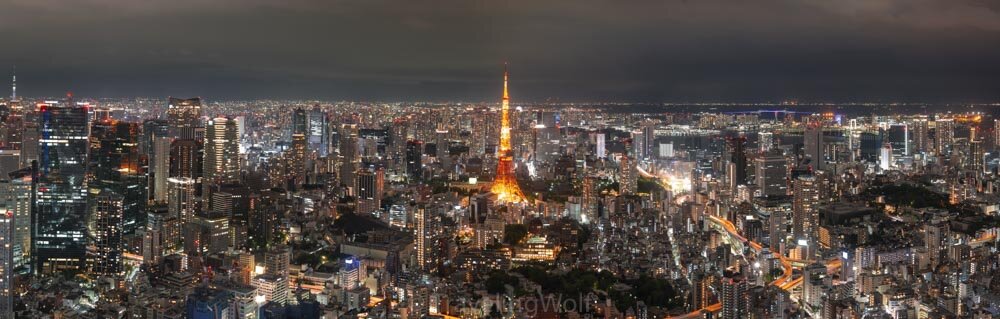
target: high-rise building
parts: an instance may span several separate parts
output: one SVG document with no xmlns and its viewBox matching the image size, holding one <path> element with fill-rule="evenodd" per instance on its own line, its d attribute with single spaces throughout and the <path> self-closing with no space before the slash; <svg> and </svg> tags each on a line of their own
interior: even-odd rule
<svg viewBox="0 0 1000 319">
<path fill-rule="evenodd" d="M 416 181 L 420 179 L 422 174 L 422 164 L 423 142 L 419 140 L 412 140 L 407 142 L 405 156 L 406 170 L 406 174 L 411 181 Z"/>
<path fill-rule="evenodd" d="M 303 107 L 299 107 L 293 110 L 292 117 L 292 134 L 300 134 L 305 135 L 309 133 L 309 120 L 307 111 Z"/>
<path fill-rule="evenodd" d="M 804 133 L 804 145 L 803 150 L 805 154 L 805 158 L 808 158 L 812 167 L 817 170 L 823 170 L 826 164 L 823 128 L 820 123 L 808 123 Z"/>
<path fill-rule="evenodd" d="M 302 134 L 296 133 L 292 135 L 292 146 L 288 153 L 288 165 L 290 178 L 294 179 L 296 184 L 304 183 L 306 179 L 306 163 L 307 145 L 306 136 Z"/>
<path fill-rule="evenodd" d="M 202 186 L 204 163 L 204 146 L 202 142 L 198 140 L 184 139 L 178 139 L 171 142 L 169 169 L 167 184 L 169 197 L 170 178 L 187 178 L 196 184 L 195 191 L 196 196 L 202 196 Z"/>
<path fill-rule="evenodd" d="M 131 233 L 145 225 L 145 207 L 148 200 L 146 166 L 145 157 L 141 156 L 138 146 L 140 139 L 140 124 L 114 120 L 107 118 L 93 122 L 90 138 L 90 155 L 88 176 L 92 179 L 87 183 L 92 194 L 107 190 L 123 197 L 124 221 L 126 232 Z"/>
<path fill-rule="evenodd" d="M 400 175 L 405 174 L 407 166 L 406 155 L 407 155 L 408 131 L 409 122 L 404 118 L 398 118 L 393 120 L 392 126 L 390 129 L 389 141 L 392 151 L 390 152 L 390 156 L 394 164 L 393 167 L 394 173 Z M 472 145 L 470 152 L 475 152 L 477 147 L 478 146 Z M 479 150 L 480 155 L 483 150 Z"/>
<path fill-rule="evenodd" d="M 198 139 L 197 132 L 201 126 L 202 104 L 200 98 L 179 99 L 171 97 L 168 102 L 167 119 L 169 126 L 169 132 L 170 136 L 176 139 Z"/>
<path fill-rule="evenodd" d="M 722 280 L 722 293 L 720 299 L 722 306 L 721 319 L 733 319 L 746 318 L 749 313 L 749 308 L 748 283 L 745 277 L 740 274 L 728 274 Z"/>
<path fill-rule="evenodd" d="M 15 235 L 15 215 L 13 211 L 9 210 L 0 211 L 0 319 L 14 319 L 14 305 L 13 301 L 15 293 L 14 287 L 15 257 L 14 246 L 17 245 Z"/>
<path fill-rule="evenodd" d="M 756 168 L 755 178 L 757 182 L 757 186 L 760 191 L 762 196 L 768 196 L 787 195 L 788 191 L 788 163 L 781 151 L 776 149 L 768 152 L 764 155 L 755 159 L 755 170 Z"/>
<path fill-rule="evenodd" d="M 209 121 L 205 134 L 204 168 L 203 173 L 205 186 L 217 185 L 240 182 L 240 162 L 238 128 L 235 120 L 227 117 L 218 117 Z"/>
<path fill-rule="evenodd" d="M 819 225 L 818 207 L 819 193 L 816 176 L 811 175 L 803 175 L 796 178 L 793 182 L 793 218 L 792 225 L 793 231 L 792 235 L 798 244 L 815 245 L 814 233 L 818 231 Z"/>
<path fill-rule="evenodd" d="M 939 118 L 935 120 L 935 127 L 934 131 L 935 137 L 937 154 L 942 155 L 950 155 L 952 150 L 951 147 L 954 142 L 955 130 L 955 121 L 951 118 Z"/>
<path fill-rule="evenodd" d="M 153 138 L 152 149 L 153 149 L 152 156 L 149 157 L 149 166 L 152 180 L 151 187 L 153 201 L 157 203 L 165 203 L 167 199 L 167 179 L 169 178 L 170 166 L 170 154 L 172 138 L 165 136 L 157 136 Z"/>
<path fill-rule="evenodd" d="M 168 180 L 168 211 L 171 216 L 180 220 L 182 224 L 191 221 L 197 209 L 197 201 L 195 195 L 196 182 L 193 179 L 185 177 L 173 177 Z"/>
<path fill-rule="evenodd" d="M 591 141 L 594 145 L 595 151 L 594 155 L 598 158 L 605 158 L 607 153 L 606 148 L 606 135 L 602 132 L 593 132 L 595 133 L 590 133 Z"/>
<path fill-rule="evenodd" d="M 29 267 L 31 248 L 31 235 L 33 200 L 33 179 L 32 169 L 30 167 L 11 172 L 5 175 L 0 175 L 0 210 L 12 212 L 14 230 L 9 239 L 12 245 L 14 268 Z"/>
<path fill-rule="evenodd" d="M 929 124 L 927 118 L 916 118 L 909 125 L 911 131 L 910 135 L 912 138 L 912 148 L 911 153 L 921 152 L 920 153 L 929 151 L 930 147 Z"/>
<path fill-rule="evenodd" d="M 271 300 L 268 300 L 274 302 L 281 304 L 287 303 L 289 291 L 289 277 L 290 247 L 279 245 L 272 248 L 265 253 L 265 274 L 276 278 Z"/>
<path fill-rule="evenodd" d="M 737 186 L 746 184 L 747 178 L 747 161 L 746 146 L 747 142 L 745 137 L 741 136 L 729 139 L 731 152 L 730 161 L 731 166 L 729 171 L 730 187 L 731 190 L 735 190 Z"/>
<path fill-rule="evenodd" d="M 357 177 L 357 213 L 364 214 L 368 214 L 374 212 L 379 211 L 381 207 L 382 194 L 384 190 L 384 170 L 380 167 L 367 167 L 359 170 Z"/>
<path fill-rule="evenodd" d="M 897 157 L 907 156 L 910 155 L 910 143 L 909 128 L 907 124 L 903 123 L 897 123 L 889 126 L 886 132 L 887 141 L 892 147 L 894 153 L 893 155 Z"/>
<path fill-rule="evenodd" d="M 329 153 L 329 123 L 326 112 L 317 104 L 310 110 L 308 118 L 309 123 L 308 128 L 307 138 L 309 145 L 309 150 L 317 153 L 319 157 L 326 157 Z"/>
<path fill-rule="evenodd" d="M 125 271 L 123 261 L 123 238 L 125 203 L 124 197 L 109 190 L 100 190 L 93 200 L 92 206 L 95 223 L 92 232 L 95 250 L 90 260 L 91 270 L 94 275 L 122 279 Z"/>
<path fill-rule="evenodd" d="M 33 271 L 37 273 L 53 273 L 62 271 L 83 269 L 85 262 L 86 231 L 85 224 L 87 213 L 87 171 L 90 129 L 89 105 L 74 103 L 70 98 L 62 102 L 42 103 L 38 105 L 38 127 L 39 131 L 38 150 L 38 177 L 33 223 Z"/>
<path fill-rule="evenodd" d="M 340 131 L 340 168 L 339 177 L 342 185 L 353 186 L 355 183 L 355 174 L 360 165 L 360 151 L 358 146 L 359 140 L 359 129 L 357 124 L 342 124 Z"/>
<path fill-rule="evenodd" d="M 427 239 L 428 231 L 428 211 L 422 206 L 416 208 L 413 215 L 414 221 L 414 235 L 417 267 L 420 269 L 424 269 L 428 264 L 430 247 Z"/>
</svg>

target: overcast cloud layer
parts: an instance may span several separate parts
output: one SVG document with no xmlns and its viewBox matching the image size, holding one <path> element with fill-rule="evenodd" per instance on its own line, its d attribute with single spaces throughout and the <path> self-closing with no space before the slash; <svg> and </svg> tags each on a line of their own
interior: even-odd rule
<svg viewBox="0 0 1000 319">
<path fill-rule="evenodd" d="M 498 99 L 503 60 L 511 62 L 513 100 L 608 101 L 720 101 L 751 102 L 796 99 L 807 101 L 892 101 L 985 102 L 1000 101 L 1000 2 L 991 0 L 578 0 L 567 1 L 369 0 L 283 1 L 257 0 L 167 1 L 95 0 L 0 0 L 0 73 L 7 77 L 13 64 L 18 66 L 20 95 L 55 96 L 69 90 L 83 96 L 200 96 L 210 99 L 274 97 L 367 100 L 453 100 L 486 101 Z"/>
</svg>

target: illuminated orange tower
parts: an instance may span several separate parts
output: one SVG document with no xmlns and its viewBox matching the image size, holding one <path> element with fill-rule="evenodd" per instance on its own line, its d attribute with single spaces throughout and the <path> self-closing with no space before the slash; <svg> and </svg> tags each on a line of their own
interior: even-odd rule
<svg viewBox="0 0 1000 319">
<path fill-rule="evenodd" d="M 508 73 L 505 63 L 504 78 L 504 84 L 501 111 L 502 109 L 500 140 L 497 153 L 498 161 L 496 176 L 491 189 L 492 192 L 498 195 L 498 201 L 503 202 L 521 202 L 525 201 L 525 197 L 518 184 L 514 176 L 513 157 L 511 149 L 511 130 L 509 114 Z"/>
</svg>

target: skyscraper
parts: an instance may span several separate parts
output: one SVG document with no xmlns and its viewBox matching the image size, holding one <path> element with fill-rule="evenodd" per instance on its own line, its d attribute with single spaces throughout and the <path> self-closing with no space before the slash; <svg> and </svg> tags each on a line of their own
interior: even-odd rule
<svg viewBox="0 0 1000 319">
<path fill-rule="evenodd" d="M 307 139 L 309 144 L 309 150 L 317 153 L 321 157 L 326 157 L 329 153 L 329 123 L 326 112 L 321 108 L 319 104 L 315 104 L 309 113 L 309 126 L 307 135 Z"/>
<path fill-rule="evenodd" d="M 32 231 L 34 264 L 33 271 L 37 273 L 52 273 L 66 270 L 83 268 L 85 260 L 87 201 L 87 173 L 90 127 L 89 105 L 74 103 L 70 98 L 62 102 L 42 103 L 38 105 L 39 134 L 38 147 L 38 179 Z"/>
<path fill-rule="evenodd" d="M 813 122 L 815 123 L 808 123 L 804 132 L 804 148 L 805 158 L 809 159 L 812 167 L 817 170 L 824 170 L 826 163 L 825 156 L 822 124 Z"/>
<path fill-rule="evenodd" d="M 121 279 L 124 275 L 123 255 L 124 197 L 109 190 L 101 190 L 95 197 L 92 205 L 95 223 L 91 233 L 94 239 L 95 251 L 91 258 L 91 270 L 93 274 Z"/>
<path fill-rule="evenodd" d="M 775 149 L 762 156 L 755 159 L 755 167 L 756 171 L 755 176 L 758 188 L 763 196 L 787 195 L 788 183 L 788 164 L 786 159 L 780 149 Z"/>
<path fill-rule="evenodd" d="M 747 178 L 747 163 L 746 146 L 747 142 L 745 137 L 739 136 L 730 139 L 731 156 L 730 161 L 731 166 L 729 171 L 730 175 L 730 189 L 735 190 L 738 185 L 745 185 Z"/>
<path fill-rule="evenodd" d="M 300 134 L 304 135 L 308 134 L 309 128 L 309 120 L 307 111 L 303 107 L 295 108 L 292 114 L 292 134 Z"/>
<path fill-rule="evenodd" d="M 152 153 L 153 155 L 149 157 L 149 166 L 153 180 L 151 189 L 153 193 L 152 200 L 157 203 L 165 203 L 167 199 L 167 180 L 170 176 L 170 154 L 172 138 L 165 136 L 156 136 L 153 138 Z"/>
<path fill-rule="evenodd" d="M 238 128 L 235 120 L 227 117 L 218 117 L 209 121 L 205 134 L 205 150 L 203 175 L 205 187 L 238 182 L 240 178 L 240 168 Z"/>
<path fill-rule="evenodd" d="M 170 136 L 176 139 L 198 139 L 197 133 L 198 129 L 201 125 L 202 105 L 200 98 L 179 99 L 171 97 L 168 102 L 167 117 Z"/>
<path fill-rule="evenodd" d="M 339 175 L 341 184 L 348 186 L 353 186 L 355 182 L 354 175 L 359 167 L 361 161 L 358 144 L 359 142 L 359 129 L 357 124 L 342 124 L 340 131 L 340 170 Z"/>
<path fill-rule="evenodd" d="M 814 238 L 814 234 L 818 229 L 819 225 L 818 208 L 819 194 L 816 176 L 811 175 L 802 175 L 793 181 L 793 217 L 792 226 L 794 239 L 798 242 L 804 241 L 809 245 L 815 245 Z"/>
<path fill-rule="evenodd" d="M 294 179 L 296 185 L 303 183 L 306 181 L 307 140 L 304 134 L 296 133 L 292 135 L 292 146 L 288 153 L 289 156 L 287 158 L 290 178 Z"/>
<path fill-rule="evenodd" d="M 94 122 L 91 129 L 89 170 L 88 175 L 91 179 L 88 183 L 91 194 L 95 194 L 104 190 L 108 190 L 123 197 L 124 221 L 127 232 L 133 232 L 138 228 L 144 226 L 146 214 L 145 207 L 148 199 L 147 190 L 147 179 L 145 158 L 141 156 L 138 148 L 140 136 L 140 125 L 136 123 L 125 122 L 107 118 Z"/>
<path fill-rule="evenodd" d="M 14 287 L 14 269 L 15 265 L 14 261 L 15 231 L 15 217 L 13 212 L 9 210 L 0 211 L 0 319 L 13 319 L 14 309 L 13 299 L 15 294 Z"/>
<path fill-rule="evenodd" d="M 720 299 L 722 307 L 721 319 L 735 319 L 748 317 L 749 310 L 748 284 L 745 277 L 740 274 L 727 274 L 722 280 L 722 295 Z"/>
<path fill-rule="evenodd" d="M 195 189 L 196 185 L 193 179 L 184 177 L 173 177 L 168 179 L 168 211 L 171 217 L 180 219 L 182 223 L 190 222 L 196 211 L 197 203 L 195 195 Z"/>
<path fill-rule="evenodd" d="M 423 142 L 418 140 L 412 140 L 407 142 L 405 154 L 405 162 L 406 174 L 411 181 L 416 181 L 421 178 L 422 170 L 422 158 Z"/>
<path fill-rule="evenodd" d="M 359 170 L 357 178 L 357 212 L 361 214 L 368 214 L 379 210 L 381 207 L 382 194 L 384 189 L 384 169 L 380 167 L 367 167 Z"/>
<path fill-rule="evenodd" d="M 5 210 L 13 213 L 14 232 L 10 238 L 14 255 L 14 268 L 28 267 L 30 258 L 33 198 L 33 179 L 32 168 L 29 167 L 0 176 L 0 210 Z"/>
</svg>

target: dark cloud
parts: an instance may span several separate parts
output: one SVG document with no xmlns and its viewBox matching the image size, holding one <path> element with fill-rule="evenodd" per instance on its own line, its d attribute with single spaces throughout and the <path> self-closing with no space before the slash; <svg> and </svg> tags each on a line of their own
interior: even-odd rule
<svg viewBox="0 0 1000 319">
<path fill-rule="evenodd" d="M 494 100 L 497 96 L 500 67 L 504 60 L 512 62 L 512 92 L 519 100 L 734 101 L 774 101 L 790 98 L 819 101 L 871 100 L 992 101 L 1000 98 L 1000 10 L 994 2 L 982 0 L 689 0 L 464 1 L 454 0 L 205 1 L 47 0 L 9 0 L 0 5 L 0 64 L 18 64 L 23 95 L 57 95 L 69 89 L 86 96 L 200 96 L 215 98 L 289 97 L 396 100 Z"/>
</svg>

